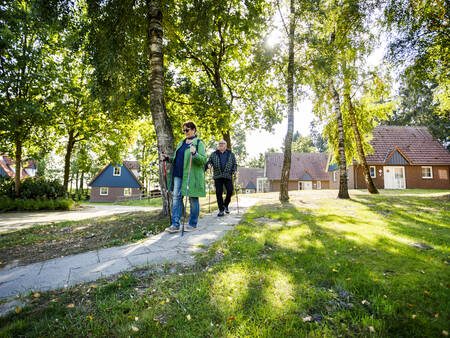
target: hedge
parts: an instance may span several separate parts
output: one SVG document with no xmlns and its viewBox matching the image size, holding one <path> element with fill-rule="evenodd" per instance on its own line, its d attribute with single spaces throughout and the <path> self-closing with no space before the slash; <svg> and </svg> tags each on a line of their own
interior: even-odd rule
<svg viewBox="0 0 450 338">
<path fill-rule="evenodd" d="M 20 211 L 29 210 L 33 211 L 42 210 L 70 210 L 73 206 L 75 202 L 70 199 L 65 199 L 61 198 L 48 200 L 49 199 L 13 199 L 6 197 L 0 197 L 0 212 L 13 211 Z"/>
</svg>

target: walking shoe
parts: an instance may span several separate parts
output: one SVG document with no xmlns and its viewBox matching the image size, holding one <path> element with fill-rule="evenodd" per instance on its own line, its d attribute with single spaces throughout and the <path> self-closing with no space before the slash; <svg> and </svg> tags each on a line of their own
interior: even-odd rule
<svg viewBox="0 0 450 338">
<path fill-rule="evenodd" d="M 224 209 L 225 213 L 229 214 L 230 212 L 228 208 L 229 207 L 225 207 L 225 211 Z"/>
<path fill-rule="evenodd" d="M 197 230 L 197 227 L 194 227 L 190 225 L 186 225 L 184 230 L 185 232 L 189 232 Z"/>
<path fill-rule="evenodd" d="M 165 231 L 169 233 L 175 233 L 180 231 L 180 228 L 173 225 L 170 225 L 172 226 L 166 228 Z"/>
<path fill-rule="evenodd" d="M 224 211 L 219 211 L 219 212 L 217 216 L 222 217 L 220 216 L 224 216 Z"/>
</svg>

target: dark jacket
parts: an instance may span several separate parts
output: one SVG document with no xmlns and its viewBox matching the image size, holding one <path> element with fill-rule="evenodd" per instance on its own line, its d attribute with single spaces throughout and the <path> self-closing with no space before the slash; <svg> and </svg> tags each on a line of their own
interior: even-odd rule
<svg viewBox="0 0 450 338">
<path fill-rule="evenodd" d="M 210 163 L 213 167 L 213 179 L 217 179 L 221 178 L 232 179 L 232 175 L 237 171 L 237 165 L 234 153 L 227 149 L 226 148 L 225 152 L 229 152 L 228 160 L 227 161 L 224 170 L 221 169 L 219 153 L 220 153 L 219 149 L 212 153 L 210 157 L 205 166 L 205 171 Z"/>
</svg>

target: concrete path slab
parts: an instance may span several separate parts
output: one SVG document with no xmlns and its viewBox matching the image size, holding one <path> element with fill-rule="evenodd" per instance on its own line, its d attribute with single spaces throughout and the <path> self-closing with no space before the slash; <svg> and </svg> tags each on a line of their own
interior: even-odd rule
<svg viewBox="0 0 450 338">
<path fill-rule="evenodd" d="M 160 207 L 153 207 L 131 206 L 117 205 L 107 204 L 103 205 L 97 204 L 84 204 L 82 210 L 60 211 L 44 211 L 22 212 L 14 212 L 0 213 L 0 233 L 9 232 L 31 227 L 36 225 L 67 221 L 74 221 L 98 217 L 109 216 L 114 214 L 118 214 L 131 212 L 144 211 L 160 210 Z"/>
<path fill-rule="evenodd" d="M 109 276 L 138 267 L 164 263 L 173 263 L 194 264 L 193 254 L 200 251 L 226 234 L 234 225 L 238 224 L 245 210 L 257 202 L 255 198 L 240 196 L 239 203 L 239 215 L 235 205 L 230 206 L 231 214 L 219 218 L 215 214 L 203 216 L 198 222 L 198 230 L 191 232 L 186 232 L 182 238 L 181 233 L 171 234 L 164 232 L 140 242 L 117 247 L 103 249 L 65 257 L 0 271 L 0 299 L 12 298 L 26 292 L 46 291 L 74 285 L 78 283 L 94 281 L 100 278 Z"/>
</svg>

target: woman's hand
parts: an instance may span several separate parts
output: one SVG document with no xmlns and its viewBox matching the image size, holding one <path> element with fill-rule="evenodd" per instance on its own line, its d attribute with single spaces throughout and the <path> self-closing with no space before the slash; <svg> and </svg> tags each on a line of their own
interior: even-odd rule
<svg viewBox="0 0 450 338">
<path fill-rule="evenodd" d="M 191 154 L 193 155 L 197 152 L 196 151 L 195 147 L 191 146 L 190 149 Z"/>
<path fill-rule="evenodd" d="M 160 157 L 161 160 L 164 161 L 168 159 L 170 157 L 166 154 L 162 153 Z"/>
</svg>

